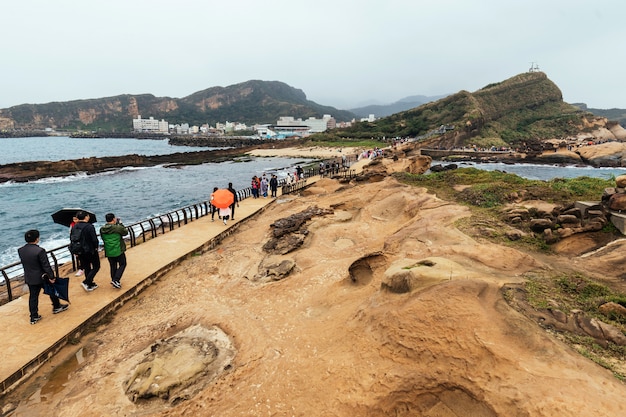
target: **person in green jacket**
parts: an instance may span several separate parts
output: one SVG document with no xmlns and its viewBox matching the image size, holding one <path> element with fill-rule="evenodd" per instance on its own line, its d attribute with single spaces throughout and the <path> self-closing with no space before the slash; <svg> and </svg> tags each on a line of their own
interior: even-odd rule
<svg viewBox="0 0 626 417">
<path fill-rule="evenodd" d="M 128 235 L 128 230 L 113 213 L 107 213 L 105 217 L 106 223 L 100 230 L 100 234 L 104 244 L 105 255 L 109 261 L 110 267 L 111 285 L 117 289 L 121 289 L 121 279 L 127 264 L 125 253 L 126 248 L 126 244 L 122 236 Z"/>
</svg>

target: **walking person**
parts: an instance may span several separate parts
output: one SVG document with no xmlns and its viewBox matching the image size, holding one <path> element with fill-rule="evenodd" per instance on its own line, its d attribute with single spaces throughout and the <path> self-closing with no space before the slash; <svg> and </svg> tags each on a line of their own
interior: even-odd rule
<svg viewBox="0 0 626 417">
<path fill-rule="evenodd" d="M 271 197 L 277 197 L 277 193 L 278 183 L 277 177 L 274 173 L 269 181 L 269 185 L 271 193 Z"/>
<path fill-rule="evenodd" d="M 265 199 L 266 197 L 267 199 L 269 185 L 268 181 L 265 175 L 266 174 L 264 174 L 261 180 L 260 189 L 261 193 Z"/>
<path fill-rule="evenodd" d="M 105 217 L 106 223 L 100 230 L 100 234 L 104 244 L 105 255 L 109 261 L 110 267 L 111 285 L 117 289 L 121 289 L 121 279 L 127 265 L 126 254 L 125 256 L 126 246 L 123 236 L 128 235 L 128 230 L 122 223 L 113 213 L 107 213 Z"/>
<path fill-rule="evenodd" d="M 75 259 L 77 271 L 74 276 L 82 276 L 84 272 L 81 266 L 78 257 L 79 256 L 73 255 L 74 259 Z M 72 222 L 69 227 L 70 233 L 70 237 L 71 235 L 71 231 L 73 227 L 78 221 L 77 217 L 75 216 L 74 215 Z"/>
<path fill-rule="evenodd" d="M 29 288 L 29 302 L 30 324 L 36 324 L 43 317 L 39 314 L 38 307 L 39 296 L 44 284 L 44 279 L 53 284 L 56 280 L 54 273 L 51 267 L 45 250 L 39 246 L 40 234 L 38 230 L 33 229 L 27 231 L 24 236 L 26 244 L 17 250 L 24 270 L 24 279 Z M 54 295 L 50 295 L 54 315 L 68 309 L 68 304 L 61 304 L 59 298 Z"/>
<path fill-rule="evenodd" d="M 251 185 L 251 189 L 253 198 L 255 199 L 259 197 L 259 184 L 257 181 L 257 176 L 253 176 L 252 178 Z"/>
<path fill-rule="evenodd" d="M 215 213 L 218 211 L 218 208 L 213 205 L 212 203 L 214 196 L 213 198 L 213 193 L 218 190 L 218 187 L 214 187 L 213 192 L 211 195 L 210 200 L 211 219 L 212 223 L 214 220 Z M 219 212 L 218 214 L 218 218 L 220 218 Z"/>
<path fill-rule="evenodd" d="M 230 206 L 231 212 L 231 218 L 234 222 L 235 218 L 235 206 L 239 207 L 238 197 L 236 191 L 233 187 L 232 182 L 228 182 L 228 190 L 233 194 L 234 198 L 233 202 Z"/>
<path fill-rule="evenodd" d="M 76 234 L 79 236 L 80 248 L 76 252 L 78 255 L 80 263 L 84 270 L 84 281 L 81 283 L 84 289 L 89 292 L 98 288 L 98 285 L 93 281 L 100 268 L 100 260 L 98 251 L 99 243 L 97 235 L 94 226 L 89 222 L 90 214 L 84 211 L 79 211 L 76 216 L 79 220 L 73 229 L 81 232 Z"/>
</svg>

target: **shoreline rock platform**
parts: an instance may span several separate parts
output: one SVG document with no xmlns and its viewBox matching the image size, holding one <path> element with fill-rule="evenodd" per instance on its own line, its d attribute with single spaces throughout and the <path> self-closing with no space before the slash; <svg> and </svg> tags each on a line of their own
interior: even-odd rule
<svg viewBox="0 0 626 417">
<path fill-rule="evenodd" d="M 504 302 L 502 287 L 523 282 L 528 274 L 573 273 L 577 271 L 610 276 L 618 259 L 598 251 L 594 257 L 538 256 L 468 237 L 453 225 L 470 214 L 468 208 L 442 200 L 420 188 L 400 184 L 392 178 L 371 173 L 359 181 L 344 183 L 329 178 L 319 179 L 299 195 L 281 196 L 264 207 L 262 212 L 236 224 L 237 230 L 211 249 L 184 258 L 89 333 L 57 355 L 60 360 L 35 375 L 30 389 L 18 390 L 3 404 L 12 404 L 14 417 L 31 414 L 64 415 L 226 415 L 302 415 L 369 416 L 414 415 L 453 417 L 470 415 L 491 416 L 614 416 L 626 414 L 626 386 L 605 369 L 587 359 Z M 125 391 L 136 372 L 137 358 L 147 348 L 197 326 L 222 329 L 236 352 L 221 374 L 199 391 L 173 404 L 162 398 L 133 402 Z M 304 213 L 306 218 L 299 228 L 304 241 L 286 253 L 270 253 L 263 249 L 280 220 Z M 194 222 L 169 239 L 153 239 L 156 248 L 148 260 L 129 251 L 129 267 L 152 262 L 160 250 L 171 250 L 200 231 L 208 238 L 201 222 Z M 63 369 L 61 358 L 73 359 L 80 350 L 82 361 L 55 376 L 53 369 Z M 102 298 L 105 288 L 79 298 Z M 74 305 L 58 319 L 67 319 L 80 307 Z M 406 167 L 409 161 L 396 161 Z"/>
</svg>

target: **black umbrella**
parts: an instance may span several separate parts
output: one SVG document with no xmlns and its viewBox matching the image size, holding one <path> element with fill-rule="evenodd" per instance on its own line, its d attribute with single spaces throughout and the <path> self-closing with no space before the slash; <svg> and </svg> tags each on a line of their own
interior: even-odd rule
<svg viewBox="0 0 626 417">
<path fill-rule="evenodd" d="M 59 210 L 51 215 L 54 222 L 65 226 L 69 227 L 73 221 L 73 217 L 75 217 L 77 212 L 82 211 L 90 215 L 89 223 L 93 223 L 97 222 L 95 213 L 79 208 L 64 208 Z"/>
<path fill-rule="evenodd" d="M 50 283 L 47 279 L 43 278 L 44 284 L 44 293 L 50 295 L 54 295 L 59 298 L 69 302 L 69 277 L 57 277 L 54 283 Z"/>
</svg>

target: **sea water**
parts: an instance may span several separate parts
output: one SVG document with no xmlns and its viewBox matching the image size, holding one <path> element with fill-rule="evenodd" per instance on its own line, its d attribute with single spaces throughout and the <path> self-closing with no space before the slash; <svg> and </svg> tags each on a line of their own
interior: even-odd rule
<svg viewBox="0 0 626 417">
<path fill-rule="evenodd" d="M 626 174 L 626 168 L 613 168 L 606 167 L 596 168 L 588 166 L 567 166 L 555 165 L 533 164 L 522 164 L 496 163 L 462 162 L 456 164 L 459 168 L 472 167 L 483 170 L 494 171 L 500 171 L 514 174 L 527 179 L 536 180 L 550 180 L 556 178 L 570 178 L 587 177 L 607 179 L 612 179 L 620 175 Z M 433 161 L 432 165 L 440 164 L 445 165 L 452 164 L 448 162 Z"/>
<path fill-rule="evenodd" d="M 24 232 L 30 229 L 38 229 L 41 233 L 41 246 L 48 250 L 56 248 L 69 243 L 69 229 L 52 221 L 51 214 L 64 207 L 79 207 L 95 212 L 98 221 L 95 225 L 97 230 L 104 224 L 104 217 L 107 212 L 112 212 L 128 225 L 183 207 L 208 200 L 214 187 L 226 188 L 231 181 L 236 189 L 249 187 L 253 175 L 261 175 L 267 171 L 285 175 L 298 164 L 305 164 L 313 160 L 275 157 L 259 158 L 251 157 L 233 161 L 174 167 L 157 166 L 153 167 L 131 167 L 90 175 L 80 173 L 64 177 L 44 179 L 22 183 L 12 182 L 0 183 L 0 267 L 18 261 L 17 249 L 24 244 Z M 150 155 L 197 151 L 201 148 L 181 147 L 172 147 L 162 140 L 114 139 L 78 139 L 56 137 L 40 138 L 0 139 L 0 165 L 18 161 L 73 159 L 92 156 L 116 156 L 130 154 Z"/>
<path fill-rule="evenodd" d="M 231 181 L 236 189 L 248 187 L 252 176 L 272 171 L 282 174 L 293 169 L 295 165 L 309 163 L 312 159 L 275 158 L 250 158 L 243 162 L 234 161 L 175 167 L 129 167 L 93 175 L 81 173 L 64 177 L 43 179 L 24 183 L 0 183 L 0 224 L 3 230 L 0 234 L 0 267 L 18 261 L 17 249 L 24 244 L 24 231 L 37 228 L 41 233 L 41 246 L 49 250 L 66 244 L 70 241 L 67 227 L 52 223 L 51 214 L 64 207 L 81 207 L 96 213 L 98 219 L 97 230 L 104 224 L 104 215 L 110 211 L 128 225 L 189 205 L 207 200 L 214 187 L 225 188 Z M 209 149 L 169 145 L 167 140 L 111 139 L 76 139 L 64 137 L 0 139 L 0 164 L 25 161 L 75 159 L 94 156 L 157 155 L 179 152 L 190 152 Z M 484 163 L 460 163 L 460 167 L 471 166 L 481 169 L 506 171 L 528 179 L 547 180 L 558 177 L 569 178 L 585 176 L 609 179 L 626 173 L 625 169 L 522 164 Z"/>
</svg>

